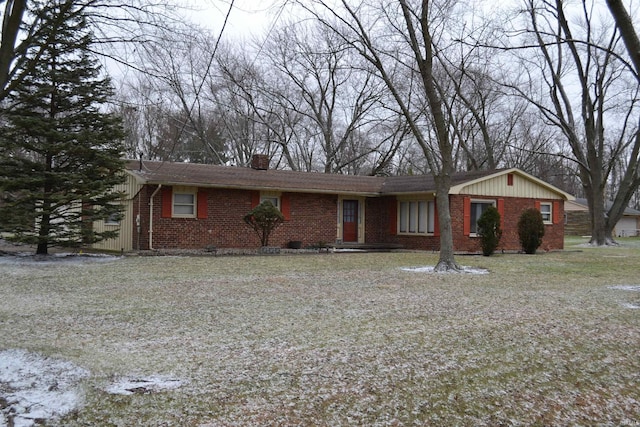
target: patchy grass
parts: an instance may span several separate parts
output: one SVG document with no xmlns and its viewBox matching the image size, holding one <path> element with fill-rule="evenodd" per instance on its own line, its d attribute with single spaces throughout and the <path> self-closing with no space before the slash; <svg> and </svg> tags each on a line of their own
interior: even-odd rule
<svg viewBox="0 0 640 427">
<path fill-rule="evenodd" d="M 490 274 L 437 274 L 402 270 L 436 264 L 436 255 L 424 253 L 331 254 L 296 256 L 210 257 L 135 257 L 96 263 L 0 263 L 0 350 L 17 348 L 66 360 L 91 372 L 84 382 L 85 406 L 63 418 L 61 425 L 154 425 L 215 426 L 248 425 L 488 425 L 637 425 L 640 415 L 640 308 L 639 248 L 634 245 L 603 249 L 586 248 L 571 240 L 564 252 L 533 255 L 458 256 L 460 265 L 488 270 Z M 177 386 L 164 391 L 123 394 L 108 393 L 115 381 L 158 377 L 173 380 Z"/>
</svg>

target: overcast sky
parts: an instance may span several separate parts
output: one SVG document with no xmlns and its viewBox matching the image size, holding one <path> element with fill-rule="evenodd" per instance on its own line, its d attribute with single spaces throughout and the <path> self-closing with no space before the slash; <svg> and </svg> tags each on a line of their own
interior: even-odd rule
<svg viewBox="0 0 640 427">
<path fill-rule="evenodd" d="M 281 17 L 280 11 L 283 4 L 287 3 L 287 0 L 234 0 L 232 9 L 229 16 L 225 33 L 230 36 L 248 36 L 265 32 Z M 215 32 L 219 31 L 229 10 L 232 0 L 192 0 L 188 3 L 200 10 L 193 13 L 193 17 L 194 21 L 201 25 L 211 29 Z"/>
</svg>

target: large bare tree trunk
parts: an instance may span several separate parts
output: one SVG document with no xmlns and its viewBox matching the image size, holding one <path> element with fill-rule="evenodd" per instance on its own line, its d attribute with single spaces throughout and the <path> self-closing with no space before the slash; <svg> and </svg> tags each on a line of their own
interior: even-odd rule
<svg viewBox="0 0 640 427">
<path fill-rule="evenodd" d="M 347 0 L 341 0 L 342 11 L 321 0 L 312 2 L 337 20 L 333 23 L 310 6 L 310 2 L 296 2 L 334 31 L 374 67 L 397 105 L 397 110 L 407 122 L 415 141 L 421 148 L 430 171 L 435 179 L 440 231 L 440 256 L 436 271 L 459 270 L 454 255 L 449 196 L 452 175 L 454 171 L 453 144 L 449 128 L 452 122 L 446 115 L 442 97 L 446 95 L 445 87 L 450 85 L 437 79 L 446 79 L 446 75 L 436 78 L 433 65 L 437 58 L 431 31 L 433 17 L 444 18 L 443 10 L 452 7 L 452 3 L 438 3 L 442 8 L 437 13 L 431 12 L 431 2 L 427 0 L 415 3 L 403 0 L 386 3 L 361 3 L 359 7 Z M 387 43 L 388 39 L 393 39 L 396 35 L 402 46 Z M 375 32 L 375 28 L 380 29 L 385 25 L 385 29 L 381 34 Z M 376 23 L 366 20 L 376 15 Z M 441 30 L 445 27 L 441 25 L 437 27 Z"/>
<path fill-rule="evenodd" d="M 640 81 L 640 39 L 639 39 L 631 18 L 621 0 L 607 0 L 606 2 L 611 14 L 616 22 L 616 25 L 625 44 L 628 53 L 635 68 L 636 78 Z"/>
<path fill-rule="evenodd" d="M 449 198 L 449 192 L 451 185 L 451 175 L 440 175 L 435 177 L 436 187 L 436 194 L 438 209 L 438 216 L 440 236 L 440 254 L 438 263 L 435 268 L 435 271 L 456 271 L 460 269 L 455 260 L 454 253 L 453 236 L 451 224 L 451 218 Z"/>
<path fill-rule="evenodd" d="M 27 6 L 27 0 L 7 0 L 3 16 L 2 25 L 2 33 L 0 41 L 0 94 L 4 94 L 9 80 L 9 76 L 12 62 L 14 61 L 16 44 L 22 22 L 23 16 Z M 0 96 L 0 100 L 4 97 L 5 96 Z"/>
<path fill-rule="evenodd" d="M 630 72 L 637 75 L 621 58 L 619 36 L 615 29 L 593 25 L 595 18 L 589 2 L 571 3 L 560 0 L 549 1 L 527 0 L 528 32 L 536 38 L 540 68 L 538 69 L 541 85 L 545 90 L 534 96 L 530 86 L 525 89 L 517 89 L 518 93 L 538 109 L 543 117 L 561 131 L 571 151 L 572 159 L 578 166 L 579 176 L 589 208 L 592 230 L 590 244 L 599 246 L 614 244 L 613 230 L 631 196 L 638 189 L 638 154 L 640 150 L 638 118 L 640 114 L 633 95 L 640 89 L 628 76 Z M 623 169 L 623 178 L 615 189 L 608 186 L 612 169 Z M 530 55 L 522 59 L 530 67 L 533 62 Z M 613 200 L 612 208 L 607 207 L 607 200 Z M 580 19 L 573 19 L 575 13 L 581 13 Z M 622 166 L 621 157 L 625 157 L 626 164 Z"/>
</svg>

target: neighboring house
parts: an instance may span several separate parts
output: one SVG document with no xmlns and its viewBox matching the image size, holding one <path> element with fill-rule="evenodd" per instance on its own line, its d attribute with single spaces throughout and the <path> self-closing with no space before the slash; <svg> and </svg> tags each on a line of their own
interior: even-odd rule
<svg viewBox="0 0 640 427">
<path fill-rule="evenodd" d="M 243 217 L 260 202 L 268 199 L 283 212 L 286 221 L 271 236 L 270 245 L 286 247 L 290 241 L 302 241 L 303 247 L 319 244 L 387 245 L 409 249 L 438 250 L 440 243 L 434 180 L 428 175 L 385 177 L 357 176 L 275 170 L 268 170 L 268 157 L 260 155 L 253 157 L 252 168 L 183 163 L 129 161 L 126 168 L 127 182 L 119 188 L 128 194 L 125 204 L 124 218 L 120 223 L 96 224 L 96 227 L 120 227 L 120 237 L 97 245 L 100 249 L 123 250 L 139 250 L 181 248 L 201 249 L 210 246 L 221 248 L 255 248 L 260 245 L 258 237 L 243 221 Z M 498 250 L 520 250 L 516 223 L 525 208 L 538 208 L 542 213 L 546 228 L 542 249 L 563 249 L 564 223 L 564 203 L 574 197 L 553 186 L 517 169 L 499 170 L 458 173 L 453 176 L 450 198 L 454 247 L 457 252 L 480 252 L 479 239 L 476 234 L 476 221 L 487 206 L 495 206 L 501 214 L 504 233 Z"/>
<path fill-rule="evenodd" d="M 565 234 L 570 235 L 591 236 L 591 222 L 589 213 L 587 200 L 582 197 L 566 203 L 565 208 L 566 219 L 565 224 Z M 640 235 L 640 211 L 627 207 L 624 212 L 623 216 L 617 223 L 614 228 L 613 233 L 614 237 L 623 237 L 636 236 Z M 612 202 L 608 201 L 605 205 L 605 209 L 610 209 Z"/>
</svg>

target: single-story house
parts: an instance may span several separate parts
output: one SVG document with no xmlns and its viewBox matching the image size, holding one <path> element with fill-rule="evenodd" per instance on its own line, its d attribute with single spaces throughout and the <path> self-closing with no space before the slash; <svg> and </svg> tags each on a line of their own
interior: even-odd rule
<svg viewBox="0 0 640 427">
<path fill-rule="evenodd" d="M 160 249 L 257 248 L 260 243 L 258 237 L 243 221 L 243 217 L 262 201 L 269 200 L 284 213 L 285 221 L 271 236 L 270 246 L 286 247 L 291 241 L 300 241 L 304 247 L 320 244 L 392 245 L 409 249 L 438 250 L 440 243 L 434 180 L 431 176 L 421 175 L 384 177 L 343 175 L 279 170 L 270 170 L 268 156 L 256 155 L 250 168 L 200 164 L 144 161 L 129 161 L 126 166 L 127 181 L 119 189 L 126 193 L 124 217 L 121 221 L 102 222 L 95 225 L 98 229 L 120 228 L 120 237 L 95 245 L 101 249 L 122 251 Z M 480 252 L 479 239 L 476 234 L 476 221 L 487 206 L 494 206 L 501 212 L 503 236 L 498 250 L 520 250 L 516 224 L 524 208 L 538 208 L 542 213 L 546 229 L 542 249 L 563 249 L 564 223 L 564 203 L 574 197 L 559 189 L 518 169 L 512 169 L 454 173 L 449 197 L 455 250 L 462 252 Z"/>
<path fill-rule="evenodd" d="M 577 198 L 566 203 L 565 208 L 566 221 L 565 222 L 565 234 L 570 235 L 574 235 L 587 236 L 591 235 L 591 222 L 587 200 L 583 198 Z M 622 217 L 616 224 L 613 231 L 614 237 L 627 237 L 640 235 L 640 211 L 627 207 L 624 212 Z M 613 202 L 609 201 L 605 203 L 605 209 L 609 210 Z"/>
</svg>

